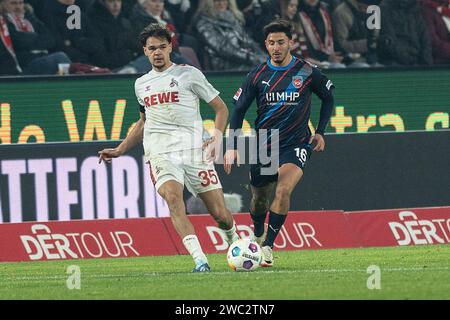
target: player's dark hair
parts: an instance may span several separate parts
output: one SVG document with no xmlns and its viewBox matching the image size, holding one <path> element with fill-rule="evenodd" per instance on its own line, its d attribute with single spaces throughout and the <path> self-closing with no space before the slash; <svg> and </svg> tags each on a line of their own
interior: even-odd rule
<svg viewBox="0 0 450 320">
<path fill-rule="evenodd" d="M 139 40 L 143 47 L 144 45 L 145 47 L 148 38 L 153 37 L 167 40 L 169 44 L 170 43 L 172 38 L 170 33 L 168 29 L 162 25 L 157 23 L 152 23 L 145 27 L 139 36 Z"/>
<path fill-rule="evenodd" d="M 271 33 L 276 33 L 280 32 L 285 33 L 288 38 L 292 40 L 292 32 L 293 28 L 292 24 L 288 21 L 283 19 L 278 19 L 270 23 L 263 28 L 264 38 L 267 39 L 268 35 Z"/>
</svg>

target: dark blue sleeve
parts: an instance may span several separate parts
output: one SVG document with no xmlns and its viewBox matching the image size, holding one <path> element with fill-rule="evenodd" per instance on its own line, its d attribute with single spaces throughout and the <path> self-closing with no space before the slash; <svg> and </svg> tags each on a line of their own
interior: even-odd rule
<svg viewBox="0 0 450 320">
<path fill-rule="evenodd" d="M 335 86 L 334 85 L 320 70 L 313 66 L 312 71 L 312 89 L 315 94 L 321 99 L 323 99 L 332 94 L 332 90 Z"/>
<path fill-rule="evenodd" d="M 228 149 L 235 149 L 237 141 L 237 138 L 240 134 L 244 118 L 247 111 L 255 98 L 256 94 L 256 89 L 253 84 L 253 72 L 250 72 L 247 76 L 242 85 L 237 91 L 233 98 L 233 103 L 234 107 L 233 112 L 231 116 L 230 123 L 230 133 L 229 138 Z"/>
<path fill-rule="evenodd" d="M 230 121 L 230 129 L 238 129 L 242 128 L 242 124 L 246 113 L 253 101 L 256 95 L 255 88 L 253 85 L 253 78 L 250 72 L 244 81 L 242 85 L 237 91 L 233 98 L 233 102 L 234 108 Z"/>
<path fill-rule="evenodd" d="M 312 77 L 312 91 L 321 99 L 322 103 L 320 114 L 319 122 L 317 127 L 316 132 L 323 136 L 327 126 L 334 108 L 334 103 L 333 90 L 335 87 L 333 83 L 324 75 L 316 68 L 313 68 Z"/>
</svg>

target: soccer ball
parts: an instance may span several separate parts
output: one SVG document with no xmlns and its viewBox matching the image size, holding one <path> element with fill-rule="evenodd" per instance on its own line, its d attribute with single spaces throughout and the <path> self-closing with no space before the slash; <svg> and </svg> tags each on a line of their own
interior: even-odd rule
<svg viewBox="0 0 450 320">
<path fill-rule="evenodd" d="M 262 259 L 262 255 L 260 246 L 256 242 L 249 239 L 239 239 L 229 246 L 227 256 L 227 260 L 229 265 L 233 270 L 238 271 L 252 271 L 258 268 Z"/>
</svg>

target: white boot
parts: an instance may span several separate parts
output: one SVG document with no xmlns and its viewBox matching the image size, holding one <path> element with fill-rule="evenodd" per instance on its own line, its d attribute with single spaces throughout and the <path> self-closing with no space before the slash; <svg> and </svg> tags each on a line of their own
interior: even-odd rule
<svg viewBox="0 0 450 320">
<path fill-rule="evenodd" d="M 263 267 L 272 267 L 273 265 L 273 249 L 269 246 L 265 246 L 261 248 L 262 250 L 262 261 L 260 265 Z"/>
</svg>

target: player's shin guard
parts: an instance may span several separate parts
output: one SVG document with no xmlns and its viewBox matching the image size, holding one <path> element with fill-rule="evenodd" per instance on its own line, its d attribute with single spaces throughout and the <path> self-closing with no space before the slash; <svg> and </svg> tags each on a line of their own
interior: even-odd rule
<svg viewBox="0 0 450 320">
<path fill-rule="evenodd" d="M 203 252 L 200 244 L 198 239 L 196 235 L 186 235 L 188 236 L 184 237 L 182 241 L 184 245 L 187 250 L 191 255 L 194 261 L 196 266 L 201 265 L 208 262 L 206 255 Z"/>
<path fill-rule="evenodd" d="M 287 215 L 283 215 L 270 211 L 269 218 L 269 223 L 268 227 L 266 240 L 264 241 L 263 246 L 269 246 L 273 249 L 273 244 L 286 219 Z"/>
<path fill-rule="evenodd" d="M 226 240 L 229 245 L 230 245 L 239 239 L 239 237 L 236 231 L 236 229 L 234 221 L 233 222 L 233 226 L 231 229 L 227 230 L 223 229 L 224 232 L 226 236 Z"/>
<path fill-rule="evenodd" d="M 267 212 L 266 211 L 262 212 L 252 212 L 250 209 L 250 215 L 252 219 L 254 227 L 254 233 L 255 237 L 260 237 L 263 235 L 264 231 L 264 225 L 266 217 Z"/>
</svg>

